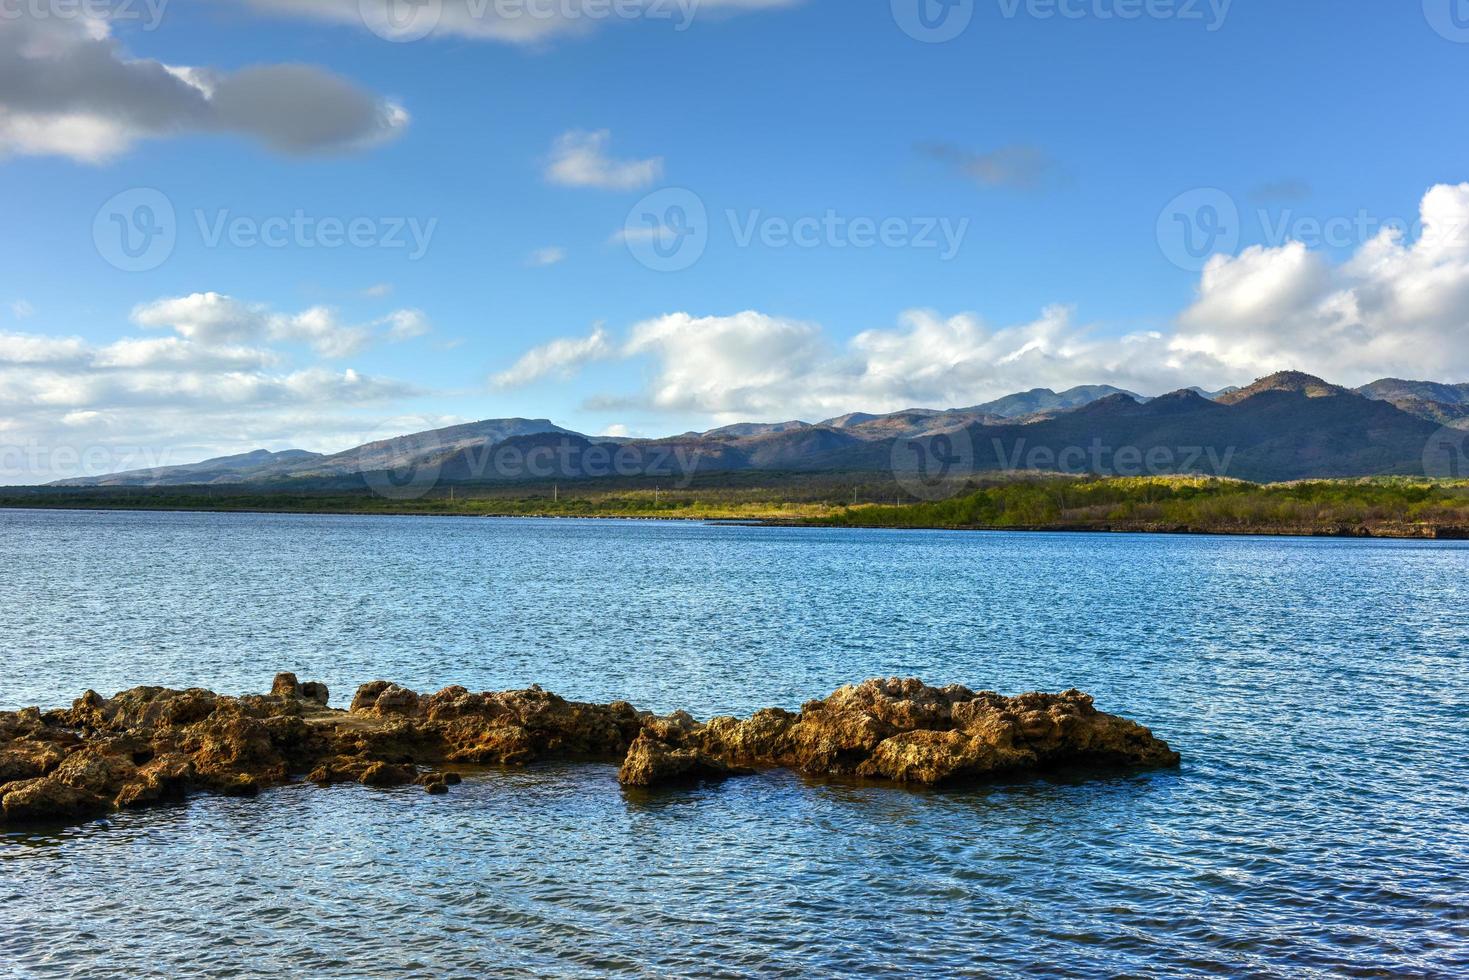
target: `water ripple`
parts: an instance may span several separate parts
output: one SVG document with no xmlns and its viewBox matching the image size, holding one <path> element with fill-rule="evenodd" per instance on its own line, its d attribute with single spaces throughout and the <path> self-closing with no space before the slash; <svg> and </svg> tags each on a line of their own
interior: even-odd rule
<svg viewBox="0 0 1469 980">
<path fill-rule="evenodd" d="M 340 703 L 355 682 L 381 676 L 429 690 L 453 681 L 491 690 L 539 682 L 572 696 L 714 715 L 800 701 L 862 676 L 902 673 L 1008 691 L 1083 687 L 1107 709 L 1144 719 L 1186 755 L 1182 770 L 1085 782 L 1066 777 L 921 792 L 776 774 L 667 792 L 622 791 L 610 766 L 557 766 L 475 775 L 444 798 L 409 790 L 289 786 L 252 801 L 206 799 L 75 828 L 0 835 L 0 969 L 26 976 L 308 975 L 808 977 L 814 975 L 1455 976 L 1469 971 L 1469 674 L 1469 548 L 1429 543 L 781 531 L 646 524 L 0 513 L 0 626 L 9 648 L 0 705 L 60 704 L 90 685 L 108 692 L 142 682 L 256 691 L 280 668 L 328 681 Z"/>
</svg>

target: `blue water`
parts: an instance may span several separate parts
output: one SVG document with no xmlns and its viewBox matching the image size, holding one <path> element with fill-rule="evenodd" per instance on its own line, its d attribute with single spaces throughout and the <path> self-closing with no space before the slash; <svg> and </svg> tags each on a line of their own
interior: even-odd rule
<svg viewBox="0 0 1469 980">
<path fill-rule="evenodd" d="M 933 792 L 805 780 L 784 772 L 652 795 L 621 791 L 609 766 L 557 766 L 475 776 L 449 794 L 294 786 L 249 801 L 206 799 L 69 830 L 0 835 L 0 968 L 21 975 L 629 975 L 805 976 L 822 975 L 1464 975 L 1469 963 L 1469 547 L 1452 543 L 804 530 L 601 522 L 0 512 L 0 708 L 65 705 L 89 686 L 105 693 L 143 683 L 260 692 L 279 669 L 326 681 L 341 705 L 357 683 L 381 677 L 421 689 L 545 686 L 571 697 L 707 715 L 798 704 L 852 680 L 893 673 L 1004 691 L 1088 689 L 1102 709 L 1138 718 L 1185 755 L 1182 770 L 1088 782 L 1041 780 Z"/>
</svg>

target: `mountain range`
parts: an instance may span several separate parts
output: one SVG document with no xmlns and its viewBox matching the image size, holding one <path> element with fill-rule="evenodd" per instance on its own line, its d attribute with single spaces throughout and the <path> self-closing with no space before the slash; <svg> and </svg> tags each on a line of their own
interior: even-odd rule
<svg viewBox="0 0 1469 980">
<path fill-rule="evenodd" d="M 544 420 L 508 419 L 482 421 L 370 443 L 336 454 L 261 451 L 182 465 L 58 482 L 57 487 L 239 485 L 305 489 L 397 485 L 426 471 L 438 483 L 616 476 L 687 476 L 694 467 L 701 473 L 752 471 L 863 473 L 924 471 L 944 454 L 964 472 L 1057 471 L 1123 475 L 1196 472 L 1261 481 L 1425 473 L 1425 451 L 1447 426 L 1469 433 L 1469 386 L 1386 379 L 1352 390 L 1297 372 L 1282 372 L 1240 389 L 1186 389 L 1153 399 L 1106 385 L 1022 392 L 965 409 L 913 409 L 881 415 L 855 413 L 819 422 L 746 423 L 656 440 L 589 437 Z M 929 441 L 940 449 L 927 459 Z"/>
</svg>

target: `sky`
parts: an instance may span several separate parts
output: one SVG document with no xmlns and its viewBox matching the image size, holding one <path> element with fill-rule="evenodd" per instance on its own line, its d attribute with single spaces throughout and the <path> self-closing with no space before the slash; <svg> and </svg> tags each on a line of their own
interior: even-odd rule
<svg viewBox="0 0 1469 980">
<path fill-rule="evenodd" d="M 1469 382 L 1469 133 L 1451 110 L 1469 81 L 1469 3 L 1459 0 L 1353 4 L 1317 0 L 235 0 L 0 0 L 0 483 L 22 484 L 269 448 L 337 452 L 370 439 L 488 417 L 547 418 L 587 434 L 659 436 L 741 421 L 818 420 L 848 412 L 971 406 L 1022 389 L 1108 383 L 1151 396 L 1195 384 L 1213 389 L 1296 368 L 1351 386 L 1386 376 Z"/>
</svg>

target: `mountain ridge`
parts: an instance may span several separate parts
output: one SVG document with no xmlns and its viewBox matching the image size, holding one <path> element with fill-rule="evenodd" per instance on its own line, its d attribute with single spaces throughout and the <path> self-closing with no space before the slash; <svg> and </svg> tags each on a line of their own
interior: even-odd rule
<svg viewBox="0 0 1469 980">
<path fill-rule="evenodd" d="M 677 453 L 712 472 L 752 470 L 877 472 L 891 470 L 902 442 L 962 433 L 973 445 L 975 470 L 1014 470 L 1017 457 L 1028 471 L 1045 468 L 1030 461 L 1058 460 L 1061 452 L 1095 444 L 1162 455 L 1163 451 L 1210 450 L 1248 479 L 1409 474 L 1423 466 L 1424 445 L 1443 427 L 1447 401 L 1435 401 L 1414 412 L 1419 392 L 1448 397 L 1462 389 L 1464 418 L 1469 420 L 1469 387 L 1386 379 L 1353 391 L 1301 372 L 1285 371 L 1264 377 L 1243 388 L 1211 393 L 1188 387 L 1150 399 L 1110 385 L 1079 386 L 1059 393 L 1042 387 L 964 409 L 914 409 L 883 415 L 853 413 L 820 422 L 744 423 L 662 439 L 592 438 L 543 419 L 489 419 L 375 441 L 335 454 L 259 451 L 190 464 L 61 481 L 55 487 L 176 486 L 215 484 L 355 486 L 368 474 L 430 467 L 446 481 L 512 480 L 518 477 L 499 457 L 524 459 L 529 452 L 558 456 L 554 475 L 572 480 L 593 473 L 587 460 L 603 458 L 593 447 L 643 462 Z M 1190 473 L 1187 458 L 1161 465 Z"/>
</svg>

